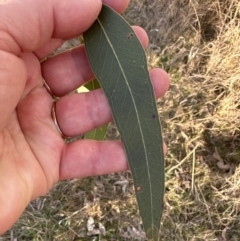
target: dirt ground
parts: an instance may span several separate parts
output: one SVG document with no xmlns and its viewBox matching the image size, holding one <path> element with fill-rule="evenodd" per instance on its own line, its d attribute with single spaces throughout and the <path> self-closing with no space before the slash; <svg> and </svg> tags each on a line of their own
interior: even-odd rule
<svg viewBox="0 0 240 241">
<path fill-rule="evenodd" d="M 171 85 L 167 94 L 158 101 L 159 113 L 163 129 L 164 139 L 168 147 L 168 153 L 166 157 L 166 183 L 165 206 L 161 232 L 161 241 L 240 241 L 240 96 L 240 2 L 235 0 L 133 0 L 124 16 L 131 24 L 142 26 L 149 35 L 150 42 L 147 52 L 149 67 L 160 67 L 166 70 L 171 77 Z M 125 172 L 108 175 L 60 182 L 47 195 L 32 202 L 28 207 L 22 217 L 9 232 L 0 238 L 1 241 L 39 240 L 74 241 L 87 240 L 91 241 L 100 240 L 145 240 L 145 235 L 142 229 L 141 221 L 135 199 L 132 178 L 130 172 Z M 120 138 L 116 129 L 112 123 L 107 134 L 108 139 Z"/>
</svg>

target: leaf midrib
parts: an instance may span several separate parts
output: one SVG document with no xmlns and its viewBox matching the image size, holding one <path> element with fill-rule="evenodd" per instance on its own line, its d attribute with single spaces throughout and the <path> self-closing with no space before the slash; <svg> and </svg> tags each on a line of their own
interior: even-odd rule
<svg viewBox="0 0 240 241">
<path fill-rule="evenodd" d="M 111 42 L 104 28 L 101 23 L 101 22 L 98 17 L 97 20 L 110 46 L 117 61 L 121 71 L 124 77 L 124 79 L 128 88 L 129 91 L 134 105 L 134 109 L 137 117 L 138 124 L 140 128 L 141 137 L 144 148 L 144 151 L 147 162 L 148 180 L 149 181 L 151 198 L 151 213 L 153 214 L 153 208 L 152 193 L 152 187 L 150 179 L 149 167 L 148 163 L 148 159 L 145 142 L 143 137 L 143 133 L 142 130 L 138 113 L 131 89 L 127 80 L 126 76 L 124 72 L 121 64 L 119 60 Z M 152 216 L 152 226 L 154 222 L 153 221 L 153 215 Z"/>
</svg>

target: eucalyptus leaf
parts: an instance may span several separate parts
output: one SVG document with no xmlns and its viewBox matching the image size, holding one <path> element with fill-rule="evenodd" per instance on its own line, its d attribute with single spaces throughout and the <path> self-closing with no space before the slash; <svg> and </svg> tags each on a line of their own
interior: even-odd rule
<svg viewBox="0 0 240 241">
<path fill-rule="evenodd" d="M 113 116 L 124 146 L 133 178 L 140 214 L 142 218 L 144 227 L 148 240 L 158 241 L 159 237 L 160 224 L 163 210 L 164 184 L 164 162 L 163 143 L 160 123 L 153 88 L 150 80 L 145 53 L 143 47 L 129 24 L 118 14 L 110 8 L 104 5 L 99 16 L 94 23 L 83 35 L 87 53 L 91 67 L 103 90 L 109 102 Z"/>
</svg>

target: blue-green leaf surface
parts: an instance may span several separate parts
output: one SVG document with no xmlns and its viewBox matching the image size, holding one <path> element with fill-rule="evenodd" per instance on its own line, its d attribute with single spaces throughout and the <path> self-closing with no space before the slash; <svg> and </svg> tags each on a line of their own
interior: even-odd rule
<svg viewBox="0 0 240 241">
<path fill-rule="evenodd" d="M 95 75 L 103 89 L 110 105 L 114 119 L 122 139 L 128 159 L 134 182 L 137 200 L 144 227 L 148 240 L 159 241 L 159 235 L 160 225 L 163 207 L 164 185 L 164 161 L 163 146 L 160 123 L 153 90 L 147 66 L 145 53 L 138 39 L 132 29 L 125 20 L 114 11 L 107 6 L 103 6 L 101 13 L 93 25 L 83 35 L 89 61 Z"/>
</svg>

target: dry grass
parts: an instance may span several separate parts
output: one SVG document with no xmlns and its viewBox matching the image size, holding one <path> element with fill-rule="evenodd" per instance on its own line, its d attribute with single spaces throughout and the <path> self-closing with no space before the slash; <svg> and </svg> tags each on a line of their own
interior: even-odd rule
<svg viewBox="0 0 240 241">
<path fill-rule="evenodd" d="M 149 62 L 151 66 L 159 66 L 168 71 L 172 79 L 172 83 L 169 92 L 158 103 L 165 139 L 169 150 L 166 160 L 166 182 L 165 211 L 162 224 L 162 241 L 240 241 L 240 128 L 240 96 L 240 4 L 238 0 L 142 0 L 133 0 L 125 16 L 131 23 L 141 25 L 149 34 L 151 43 L 148 50 Z M 0 240 L 59 240 L 144 240 L 144 234 L 141 229 L 141 221 L 137 210 L 131 176 L 129 172 L 62 182 L 56 185 L 48 195 L 33 202 L 10 232 L 6 233 Z M 106 229 L 106 235 L 90 237 L 86 228 L 88 217 L 94 217 L 96 231 L 101 230 L 101 223 Z M 113 126 L 109 131 L 108 137 L 112 138 L 118 135 Z"/>
</svg>

